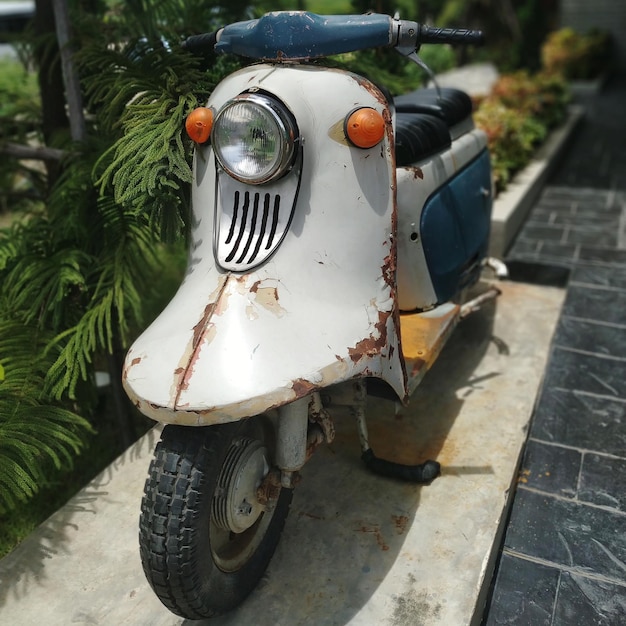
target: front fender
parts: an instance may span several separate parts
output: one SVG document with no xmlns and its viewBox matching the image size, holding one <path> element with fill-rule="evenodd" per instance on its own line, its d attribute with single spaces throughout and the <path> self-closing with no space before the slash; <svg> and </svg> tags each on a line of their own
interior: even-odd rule
<svg viewBox="0 0 626 626">
<path fill-rule="evenodd" d="M 257 414 L 304 396 L 317 389 L 362 375 L 381 375 L 393 354 L 397 339 L 391 303 L 374 299 L 365 306 L 348 308 L 341 302 L 320 304 L 313 293 L 302 290 L 290 291 L 284 282 L 254 274 L 243 276 L 228 274 L 220 277 L 218 289 L 208 297 L 205 305 L 194 299 L 194 287 L 184 288 L 152 326 L 137 340 L 128 353 L 124 374 L 124 387 L 142 412 L 160 421 L 191 424 L 205 424 L 229 421 Z"/>
</svg>

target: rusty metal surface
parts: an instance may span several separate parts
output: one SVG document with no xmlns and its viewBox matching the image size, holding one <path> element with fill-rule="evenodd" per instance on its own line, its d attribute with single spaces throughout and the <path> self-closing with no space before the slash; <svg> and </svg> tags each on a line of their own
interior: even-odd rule
<svg viewBox="0 0 626 626">
<path fill-rule="evenodd" d="M 442 463 L 442 475 L 425 488 L 370 475 L 361 465 L 358 435 L 348 412 L 335 420 L 336 432 L 332 445 L 321 445 L 303 471 L 281 542 L 262 583 L 238 611 L 209 622 L 212 626 L 331 626 L 405 626 L 412 623 L 445 626 L 470 624 L 493 558 L 492 547 L 505 511 L 510 488 L 564 293 L 558 290 L 504 282 L 502 297 L 461 322 L 414 396 L 411 405 L 397 413 L 393 404 L 383 401 L 370 401 L 368 425 L 373 448 L 382 456 L 411 464 L 431 457 Z M 137 515 L 149 459 L 156 439 L 154 431 L 127 453 L 25 541 L 17 551 L 0 561 L 0 624 L 39 624 L 44 611 L 47 626 L 72 624 L 178 626 L 188 623 L 166 611 L 149 588 L 141 570 L 137 542 Z"/>
<path fill-rule="evenodd" d="M 413 392 L 439 355 L 446 341 L 454 329 L 459 320 L 460 306 L 451 303 L 440 306 L 429 312 L 418 314 L 404 314 L 400 316 L 402 350 L 406 363 L 409 391 Z"/>
</svg>

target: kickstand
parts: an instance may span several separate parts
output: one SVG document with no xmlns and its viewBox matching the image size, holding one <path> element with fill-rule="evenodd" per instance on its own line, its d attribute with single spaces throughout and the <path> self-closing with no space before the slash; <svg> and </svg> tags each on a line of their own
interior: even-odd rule
<svg viewBox="0 0 626 626">
<path fill-rule="evenodd" d="M 402 464 L 379 458 L 375 455 L 369 443 L 365 414 L 365 401 L 366 395 L 364 382 L 355 382 L 355 403 L 351 408 L 352 413 L 356 419 L 358 432 L 362 451 L 362 459 L 368 469 L 374 473 L 384 476 L 413 483 L 424 484 L 429 483 L 440 474 L 440 464 L 432 460 L 428 460 L 421 464 L 415 465 Z"/>
</svg>

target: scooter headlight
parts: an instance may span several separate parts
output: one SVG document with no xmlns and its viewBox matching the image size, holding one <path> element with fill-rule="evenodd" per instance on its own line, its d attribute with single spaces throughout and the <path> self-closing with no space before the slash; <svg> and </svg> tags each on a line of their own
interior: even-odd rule
<svg viewBox="0 0 626 626">
<path fill-rule="evenodd" d="M 290 113 L 282 103 L 267 95 L 256 93 L 246 93 L 238 96 L 223 107 L 216 116 L 212 131 L 212 144 L 218 164 L 231 176 L 244 183 L 261 184 L 280 178 L 292 167 L 295 158 L 298 133 L 295 121 Z"/>
</svg>

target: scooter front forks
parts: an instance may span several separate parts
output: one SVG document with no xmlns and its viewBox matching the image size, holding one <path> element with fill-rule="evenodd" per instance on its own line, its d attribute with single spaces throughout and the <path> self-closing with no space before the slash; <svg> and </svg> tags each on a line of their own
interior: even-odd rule
<svg viewBox="0 0 626 626">
<path fill-rule="evenodd" d="M 278 418 L 276 456 L 276 464 L 281 470 L 280 486 L 293 489 L 296 473 L 304 465 L 306 458 L 309 417 L 309 409 L 310 397 L 305 397 L 278 408 Z"/>
<path fill-rule="evenodd" d="M 334 425 L 331 416 L 323 404 L 319 392 L 315 392 L 311 395 L 295 401 L 278 409 L 276 452 L 276 465 L 280 471 L 280 486 L 292 489 L 298 483 L 298 472 L 309 459 L 317 447 L 323 443 L 331 443 L 335 435 Z M 272 476 L 272 482 L 277 479 Z"/>
<path fill-rule="evenodd" d="M 278 409 L 276 464 L 280 471 L 280 485 L 285 488 L 293 488 L 297 482 L 298 472 L 312 454 L 313 449 L 323 442 L 330 443 L 334 435 L 334 428 L 330 416 L 321 401 L 319 393 L 315 393 L 311 396 L 299 399 Z M 356 421 L 362 454 L 361 458 L 369 470 L 380 475 L 415 483 L 429 483 L 440 474 L 440 464 L 432 459 L 417 465 L 406 465 L 376 457 L 370 445 L 366 422 L 366 412 L 367 389 L 365 381 L 357 380 L 336 387 L 329 401 L 336 406 L 348 406 Z"/>
</svg>

